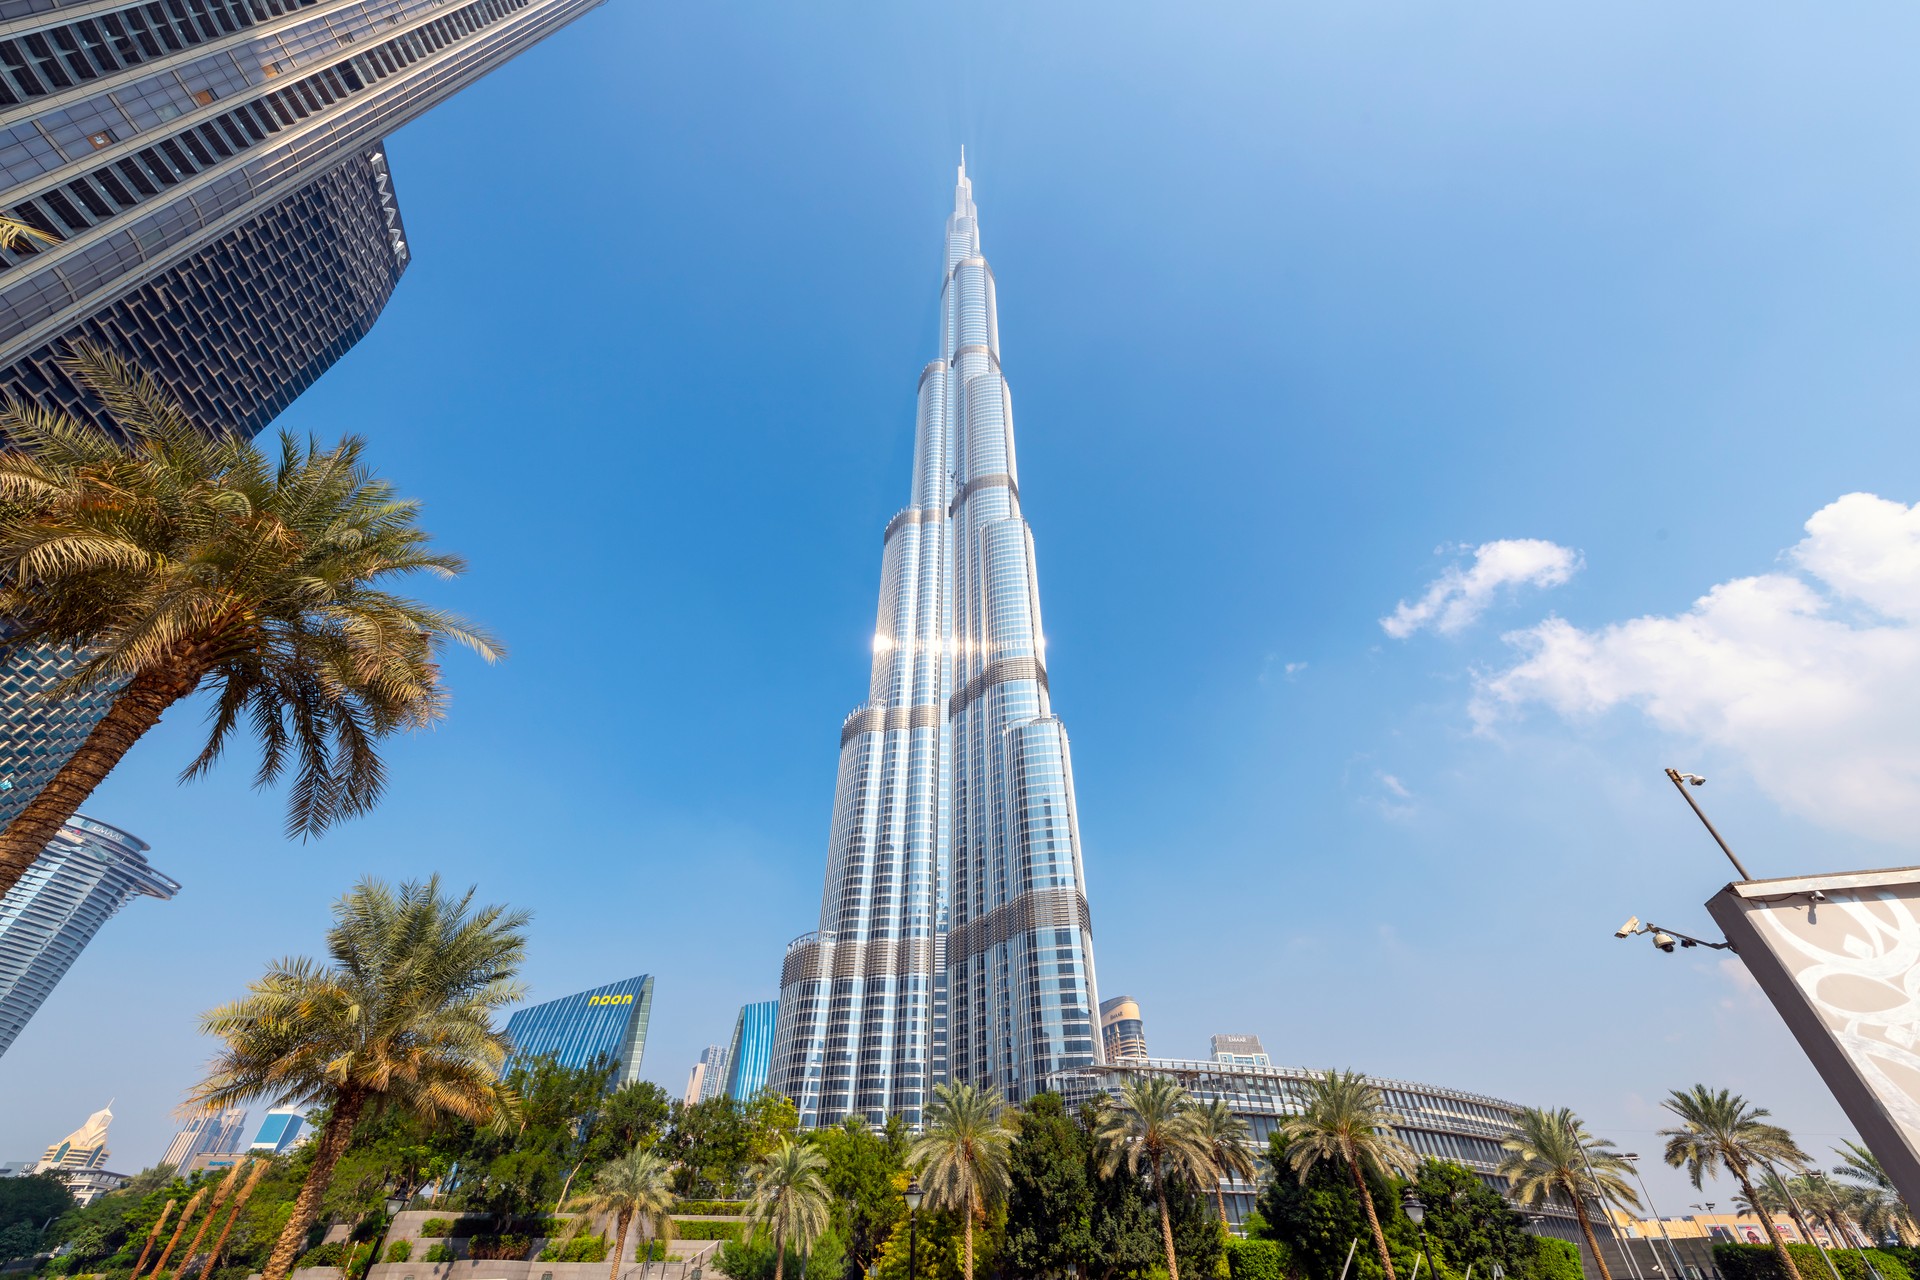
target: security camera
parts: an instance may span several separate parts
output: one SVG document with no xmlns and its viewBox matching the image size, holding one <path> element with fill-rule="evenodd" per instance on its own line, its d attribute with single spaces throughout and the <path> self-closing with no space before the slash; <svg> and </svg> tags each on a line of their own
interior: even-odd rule
<svg viewBox="0 0 1920 1280">
<path fill-rule="evenodd" d="M 1657 949 L 1670 954 L 1676 949 L 1676 938 L 1664 932 L 1655 932 L 1652 939 L 1653 943 Z"/>
<path fill-rule="evenodd" d="M 1637 915 L 1629 918 L 1616 932 L 1615 936 L 1619 938 L 1631 937 L 1640 931 L 1640 922 Z"/>
<path fill-rule="evenodd" d="M 1707 780 L 1701 775 L 1689 773 L 1682 775 L 1683 779 L 1691 785 L 1697 787 L 1704 786 Z"/>
</svg>

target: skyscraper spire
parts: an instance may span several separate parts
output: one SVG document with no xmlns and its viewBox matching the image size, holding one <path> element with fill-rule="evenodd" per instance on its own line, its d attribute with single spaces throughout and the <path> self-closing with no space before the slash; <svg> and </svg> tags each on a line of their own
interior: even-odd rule
<svg viewBox="0 0 1920 1280">
<path fill-rule="evenodd" d="M 827 1125 L 857 1113 L 878 1124 L 894 1113 L 917 1125 L 932 1085 L 950 1077 L 1022 1099 L 1046 1087 L 1049 1073 L 1099 1061 L 1093 1016 L 1097 995 L 1066 734 L 1050 705 L 1031 533 L 1022 515 L 1008 389 L 1000 367 L 994 279 L 981 251 L 963 150 L 946 241 L 940 354 L 920 372 L 912 502 L 887 523 L 868 700 L 844 722 L 819 930 L 788 945 L 769 1084 L 795 1100 L 804 1126 Z"/>
</svg>

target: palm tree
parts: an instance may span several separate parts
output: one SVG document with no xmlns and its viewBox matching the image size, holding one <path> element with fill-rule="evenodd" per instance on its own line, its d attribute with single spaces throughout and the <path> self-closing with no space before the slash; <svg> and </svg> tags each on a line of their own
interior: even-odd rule
<svg viewBox="0 0 1920 1280">
<path fill-rule="evenodd" d="M 1749 1205 L 1760 1206 L 1752 1178 L 1753 1171 L 1777 1162 L 1797 1167 L 1807 1166 L 1809 1159 L 1783 1127 L 1763 1122 L 1769 1110 L 1749 1106 L 1744 1098 L 1725 1089 L 1715 1092 L 1698 1083 L 1690 1091 L 1674 1091 L 1663 1105 L 1682 1120 L 1681 1126 L 1660 1131 L 1667 1140 L 1665 1159 L 1672 1167 L 1686 1167 L 1696 1188 L 1702 1187 L 1704 1178 L 1722 1166 L 1736 1178 Z M 1758 1214 L 1788 1280 L 1802 1280 L 1791 1255 L 1779 1235 L 1770 1212 Z"/>
<path fill-rule="evenodd" d="M 523 959 L 526 913 L 473 904 L 473 890 L 457 897 L 444 894 L 438 877 L 394 888 L 365 879 L 335 904 L 327 941 L 330 965 L 299 957 L 276 961 L 245 997 L 202 1015 L 200 1031 L 225 1043 L 190 1101 L 211 1109 L 266 1099 L 272 1104 L 328 1107 L 308 1173 L 264 1270 L 264 1280 L 283 1280 L 318 1211 L 333 1172 L 362 1116 L 389 1110 L 428 1121 L 450 1114 L 479 1124 L 503 1120 L 514 1111 L 514 1100 L 498 1078 L 511 1046 L 491 1025 L 494 1011 L 519 999 L 523 989 L 512 979 Z"/>
<path fill-rule="evenodd" d="M 1309 1084 L 1303 1111 L 1281 1123 L 1279 1131 L 1287 1142 L 1288 1162 L 1304 1183 L 1314 1166 L 1336 1160 L 1345 1164 L 1357 1191 L 1387 1279 L 1396 1280 L 1391 1257 L 1365 1177 L 1368 1167 L 1386 1176 L 1395 1173 L 1411 1176 L 1418 1158 L 1394 1133 L 1402 1118 L 1390 1110 L 1378 1089 L 1356 1072 L 1329 1070 Z"/>
<path fill-rule="evenodd" d="M 1102 1176 L 1110 1178 L 1123 1162 L 1134 1177 L 1146 1166 L 1156 1199 L 1169 1280 L 1179 1280 L 1165 1186 L 1167 1177 L 1182 1173 L 1199 1182 L 1213 1171 L 1212 1153 L 1199 1108 L 1185 1089 L 1172 1080 L 1158 1077 L 1135 1077 L 1123 1082 L 1117 1101 L 1100 1109 L 1093 1136 L 1101 1155 Z"/>
<path fill-rule="evenodd" d="M 589 1191 L 573 1199 L 566 1208 L 582 1215 L 570 1230 L 570 1235 L 584 1229 L 591 1219 L 612 1214 L 616 1222 L 616 1236 L 609 1280 L 618 1280 L 630 1226 L 637 1217 L 640 1223 L 642 1242 L 671 1237 L 674 1222 L 668 1214 L 675 1199 L 668 1185 L 669 1161 L 637 1145 L 633 1150 L 608 1162 L 595 1173 Z"/>
<path fill-rule="evenodd" d="M 4 649 L 67 646 L 83 659 L 55 695 L 110 689 L 112 705 L 75 753 L 0 835 L 0 894 L 14 884 L 121 758 L 174 704 L 205 684 L 216 694 L 207 740 L 183 778 L 209 771 L 242 720 L 261 744 L 258 784 L 271 784 L 293 764 L 288 833 L 315 836 L 337 820 L 368 811 L 383 793 L 384 769 L 374 743 L 391 732 L 433 724 L 447 701 L 437 659 L 449 639 L 494 659 L 502 652 L 492 640 L 454 615 L 400 598 L 386 589 L 388 579 L 422 572 L 451 578 L 465 568 L 461 559 L 429 550 L 415 502 L 400 499 L 362 464 L 363 442 L 353 436 L 328 449 L 283 433 L 273 458 L 236 433 L 197 427 L 154 380 L 103 349 L 79 344 L 64 363 L 103 402 L 120 428 L 117 434 L 57 412 L 10 401 L 0 410 L 0 614 L 10 625 Z"/>
<path fill-rule="evenodd" d="M 50 246 L 59 242 L 58 237 L 11 217 L 0 215 L 0 249 L 16 251 L 33 247 L 34 242 Z"/>
<path fill-rule="evenodd" d="M 1208 1160 L 1213 1176 L 1217 1207 L 1223 1227 L 1229 1222 L 1224 1208 L 1223 1182 L 1229 1174 L 1250 1182 L 1256 1175 L 1257 1168 L 1249 1141 L 1249 1130 L 1244 1120 L 1234 1114 L 1223 1099 L 1215 1099 L 1195 1108 L 1195 1122 L 1208 1152 Z"/>
<path fill-rule="evenodd" d="M 966 1280 L 973 1280 L 974 1220 L 1005 1196 L 1010 1186 L 1009 1156 L 1013 1121 L 997 1088 L 982 1092 L 965 1083 L 935 1085 L 932 1103 L 926 1108 L 924 1133 L 910 1148 L 908 1160 L 922 1180 L 927 1200 L 934 1208 L 957 1211 L 963 1218 L 963 1274 Z"/>
<path fill-rule="evenodd" d="M 1875 1155 L 1861 1144 L 1843 1140 L 1843 1148 L 1832 1149 L 1843 1160 L 1831 1172 L 1861 1184 L 1852 1203 L 1852 1212 L 1862 1229 L 1875 1239 L 1883 1239 L 1891 1233 L 1903 1244 L 1911 1244 L 1920 1237 L 1908 1207 Z"/>
<path fill-rule="evenodd" d="M 1602 1206 L 1610 1202 L 1638 1207 L 1638 1198 L 1624 1177 L 1630 1166 L 1613 1148 L 1612 1141 L 1591 1136 L 1571 1110 L 1527 1108 L 1502 1144 L 1507 1153 L 1496 1172 L 1509 1180 L 1511 1194 L 1522 1205 L 1532 1205 L 1558 1195 L 1570 1201 L 1603 1280 L 1611 1280 L 1611 1274 L 1598 1247 L 1587 1205 L 1589 1199 Z"/>
<path fill-rule="evenodd" d="M 750 1209 L 752 1220 L 771 1226 L 776 1263 L 774 1280 L 783 1280 L 784 1254 L 789 1240 L 804 1254 L 827 1229 L 829 1220 L 829 1193 L 822 1174 L 827 1162 L 824 1156 L 810 1146 L 782 1137 L 778 1145 L 761 1161 L 757 1169 Z"/>
</svg>

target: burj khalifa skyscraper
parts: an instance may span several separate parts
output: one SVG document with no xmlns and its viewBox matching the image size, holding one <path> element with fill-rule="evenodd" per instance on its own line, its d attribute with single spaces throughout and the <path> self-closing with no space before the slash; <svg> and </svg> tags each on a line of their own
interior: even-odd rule
<svg viewBox="0 0 1920 1280">
<path fill-rule="evenodd" d="M 769 1085 L 796 1100 L 804 1126 L 828 1125 L 856 1113 L 877 1124 L 895 1113 L 918 1125 L 932 1085 L 951 1079 L 1022 1099 L 1043 1088 L 1048 1073 L 1100 1061 L 1094 963 L 1067 734 L 1052 712 L 1031 531 L 1022 515 L 1009 389 L 1001 370 L 993 271 L 981 255 L 975 205 L 963 157 L 946 232 L 940 354 L 920 373 L 911 504 L 887 522 L 869 696 L 844 722 L 819 929 L 788 945 Z"/>
</svg>

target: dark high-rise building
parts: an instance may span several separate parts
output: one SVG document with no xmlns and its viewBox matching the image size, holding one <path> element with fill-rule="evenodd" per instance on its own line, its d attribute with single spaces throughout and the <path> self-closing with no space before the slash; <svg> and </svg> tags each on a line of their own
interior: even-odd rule
<svg viewBox="0 0 1920 1280">
<path fill-rule="evenodd" d="M 0 252 L 0 393 L 105 420 L 56 363 L 68 342 L 88 337 L 138 362 L 206 425 L 258 432 L 360 339 L 376 321 L 411 257 L 381 139 L 596 4 L 601 0 L 92 0 L 0 0 L 0 211 L 56 240 Z M 70 668 L 57 654 L 17 654 L 0 666 L 0 825 L 27 803 L 90 730 L 104 706 L 98 697 L 60 706 L 39 695 Z"/>
</svg>

